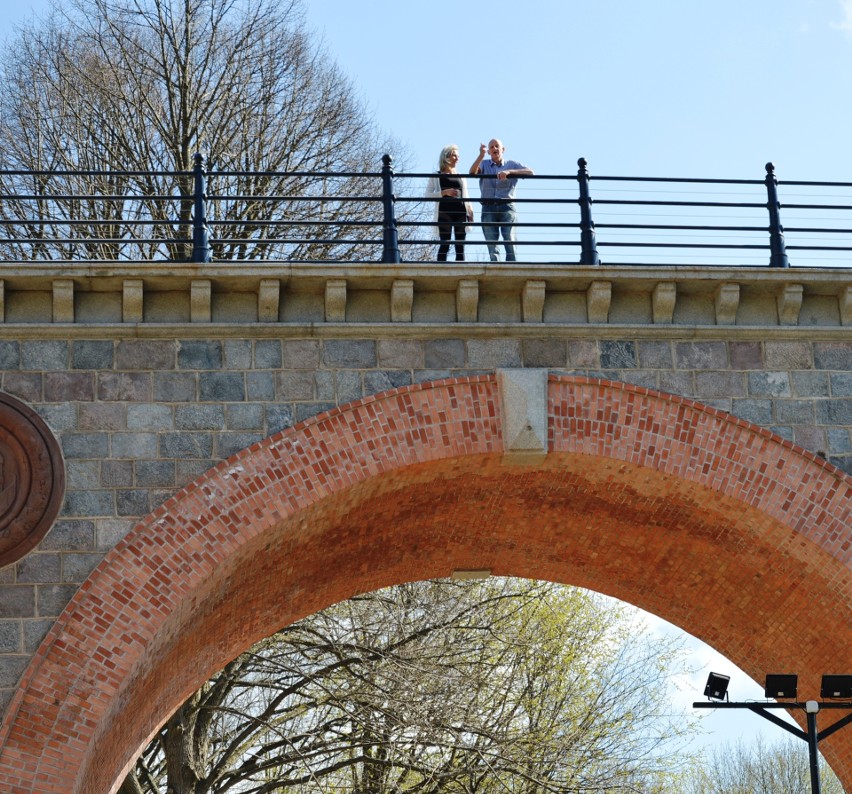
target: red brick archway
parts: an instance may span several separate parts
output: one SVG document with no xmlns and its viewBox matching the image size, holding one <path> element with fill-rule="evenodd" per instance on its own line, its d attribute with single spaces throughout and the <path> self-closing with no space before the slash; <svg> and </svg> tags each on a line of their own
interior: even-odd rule
<svg viewBox="0 0 852 794">
<path fill-rule="evenodd" d="M 294 620 L 353 594 L 408 580 L 447 576 L 455 569 L 489 568 L 493 573 L 563 581 L 609 593 L 660 615 L 708 642 L 758 680 L 767 672 L 798 671 L 802 696 L 816 697 L 821 673 L 849 672 L 852 638 L 852 481 L 822 460 L 754 426 L 682 399 L 614 383 L 571 377 L 551 378 L 548 386 L 549 454 L 533 465 L 517 466 L 504 457 L 497 381 L 492 375 L 413 386 L 371 397 L 319 416 L 243 451 L 206 474 L 155 511 L 111 551 L 70 602 L 26 672 L 0 732 L 0 791 L 46 794 L 97 794 L 114 791 L 139 748 L 188 694 L 249 644 Z M 852 727 L 836 734 L 820 746 L 847 787 L 852 781 Z"/>
</svg>

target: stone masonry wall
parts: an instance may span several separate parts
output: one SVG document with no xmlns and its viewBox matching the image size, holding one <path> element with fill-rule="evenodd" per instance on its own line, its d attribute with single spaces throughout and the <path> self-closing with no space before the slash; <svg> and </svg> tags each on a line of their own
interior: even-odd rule
<svg viewBox="0 0 852 794">
<path fill-rule="evenodd" d="M 695 399 L 769 429 L 852 473 L 852 340 L 821 339 L 812 330 L 806 339 L 736 339 L 694 339 L 670 331 L 665 338 L 606 338 L 517 333 L 508 327 L 489 337 L 435 336 L 413 329 L 403 338 L 365 332 L 363 339 L 351 327 L 342 338 L 160 338 L 0 339 L 0 389 L 32 405 L 58 435 L 66 462 L 67 492 L 60 518 L 37 549 L 17 563 L 0 570 L 0 707 L 4 707 L 34 651 L 68 600 L 107 551 L 144 516 L 215 463 L 269 435 L 337 405 L 395 387 L 446 377 L 491 372 L 498 368 L 535 367 L 626 382 Z"/>
</svg>

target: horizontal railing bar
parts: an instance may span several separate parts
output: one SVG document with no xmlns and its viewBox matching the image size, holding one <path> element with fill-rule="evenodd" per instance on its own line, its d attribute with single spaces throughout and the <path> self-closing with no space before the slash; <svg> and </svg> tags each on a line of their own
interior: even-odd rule
<svg viewBox="0 0 852 794">
<path fill-rule="evenodd" d="M 786 246 L 787 250 L 796 250 L 819 251 L 852 251 L 852 247 L 836 246 L 807 246 L 794 244 Z"/>
<path fill-rule="evenodd" d="M 848 188 L 852 187 L 852 182 L 832 182 L 810 181 L 804 181 L 782 180 L 778 179 L 778 186 L 797 186 L 820 187 L 841 187 Z"/>
<path fill-rule="evenodd" d="M 170 195 L 148 195 L 126 194 L 122 195 L 86 194 L 0 194 L 0 200 L 9 199 L 45 202 L 56 201 L 85 201 L 150 202 L 192 202 L 192 196 Z M 231 201 L 276 202 L 295 201 L 306 202 L 310 201 L 323 202 L 366 202 L 381 201 L 381 196 L 287 196 L 213 195 L 206 198 L 211 201 Z"/>
<path fill-rule="evenodd" d="M 381 195 L 375 196 L 278 196 L 226 195 L 210 195 L 206 197 L 210 201 L 240 201 L 263 202 L 283 202 L 287 201 L 308 202 L 312 201 L 319 202 L 339 203 L 354 202 L 367 202 L 382 201 Z"/>
<path fill-rule="evenodd" d="M 161 170 L 75 170 L 28 170 L 0 169 L 0 178 L 7 176 L 69 177 L 76 176 L 97 176 L 107 178 L 111 177 L 132 176 L 181 177 L 192 179 L 194 175 L 194 170 L 177 171 Z M 344 172 L 300 171 L 223 171 L 212 170 L 205 172 L 208 178 L 219 177 L 250 176 L 256 178 L 281 177 L 305 177 L 328 178 L 342 177 L 349 178 L 360 178 L 364 177 L 373 178 L 381 177 L 381 172 L 366 172 L 348 171 Z"/>
<path fill-rule="evenodd" d="M 852 205 L 833 205 L 815 204 L 817 205 L 809 204 L 793 204 L 785 203 L 782 205 L 784 209 L 796 209 L 819 210 L 852 210 Z"/>
<path fill-rule="evenodd" d="M 623 224 L 603 222 L 595 225 L 595 229 L 608 229 L 667 230 L 723 231 L 732 231 L 767 232 L 769 227 L 763 226 L 728 226 L 706 225 L 648 224 Z"/>
<path fill-rule="evenodd" d="M 510 200 L 512 204 L 534 204 L 539 203 L 559 205 L 560 204 L 577 204 L 578 200 L 575 198 L 562 199 L 558 198 L 538 198 L 516 197 Z M 421 196 L 399 196 L 395 198 L 397 202 L 412 203 L 435 203 L 439 201 L 437 197 Z M 481 204 L 484 200 L 476 197 L 470 197 L 464 200 L 477 205 Z"/>
<path fill-rule="evenodd" d="M 766 203 L 738 202 L 708 202 L 671 200 L 607 199 L 595 199 L 593 203 L 597 205 L 644 206 L 664 206 L 715 207 L 738 208 L 766 208 Z"/>
<path fill-rule="evenodd" d="M 126 171 L 110 170 L 106 171 L 102 170 L 20 170 L 0 169 L 0 179 L 4 176 L 44 176 L 53 177 L 86 176 L 110 177 L 117 176 L 172 176 L 192 178 L 194 174 L 192 170 L 184 171 L 130 170 Z"/>
<path fill-rule="evenodd" d="M 379 172 L 335 171 L 336 172 L 317 171 L 220 171 L 212 170 L 206 172 L 206 178 L 244 176 L 248 176 L 258 179 L 272 177 L 283 177 L 287 178 L 296 177 L 315 177 L 320 179 L 341 177 L 352 178 L 379 178 L 383 175 Z M 399 172 L 398 177 L 412 176 Z M 193 171 L 180 173 L 191 176 Z"/>
<path fill-rule="evenodd" d="M 328 221 L 316 220 L 302 221 L 280 220 L 224 220 L 214 219 L 209 221 L 208 225 L 215 227 L 222 226 L 233 226 L 237 225 L 250 226 L 267 226 L 271 227 L 282 226 L 324 226 L 347 227 L 376 227 L 382 225 L 382 221 L 344 221 L 332 220 Z M 424 225 L 435 225 L 433 223 Z"/>
<path fill-rule="evenodd" d="M 627 242 L 621 241 L 605 241 L 597 240 L 597 246 L 649 248 L 679 248 L 702 249 L 727 249 L 750 250 L 767 250 L 767 245 L 747 244 L 700 243 L 675 243 L 653 242 L 631 241 Z"/>
<path fill-rule="evenodd" d="M 831 234 L 835 233 L 840 234 L 845 234 L 852 233 L 852 228 L 846 229 L 827 227 L 823 228 L 815 227 L 785 227 L 785 233 L 822 233 Z"/>
<path fill-rule="evenodd" d="M 520 228 L 548 228 L 561 229 L 580 228 L 580 223 L 556 223 L 518 221 L 511 225 Z M 398 221 L 397 225 L 401 227 L 413 228 L 418 227 L 435 227 L 437 223 L 426 221 Z M 464 222 L 465 228 L 495 227 L 499 227 L 503 224 L 498 223 L 480 222 Z"/>
<path fill-rule="evenodd" d="M 712 178 L 681 178 L 659 177 L 625 177 L 589 174 L 589 179 L 593 181 L 649 182 L 678 183 L 734 184 L 745 185 L 764 185 L 763 180 L 738 179 Z"/>
<path fill-rule="evenodd" d="M 62 200 L 67 201 L 86 201 L 94 199 L 98 201 L 145 202 L 181 202 L 192 202 L 192 195 L 153 195 L 119 194 L 115 195 L 101 194 L 0 194 L 0 200 L 9 199 L 45 202 Z"/>
<path fill-rule="evenodd" d="M 220 244 L 237 245 L 241 244 L 250 245 L 256 245 L 260 244 L 269 245 L 293 245 L 304 244 L 325 245 L 333 247 L 345 245 L 381 245 L 384 241 L 380 239 L 369 240 L 349 239 L 303 238 L 217 238 L 210 244 L 214 246 Z"/>
<path fill-rule="evenodd" d="M 192 238 L 161 239 L 156 238 L 26 238 L 0 238 L 0 246 L 21 245 L 28 245 L 42 247 L 56 245 L 87 245 L 94 246 L 102 244 L 107 245 L 120 245 L 125 246 L 141 244 L 172 245 L 192 244 Z"/>
<path fill-rule="evenodd" d="M 25 220 L 0 220 L 0 226 L 90 226 L 94 227 L 105 226 L 160 226 L 164 225 L 175 226 L 191 226 L 192 220 L 181 221 L 161 220 L 111 220 L 107 219 L 93 220 L 47 220 L 27 219 Z"/>
<path fill-rule="evenodd" d="M 511 245 L 518 246 L 573 246 L 581 244 L 579 240 L 513 240 Z M 407 246 L 424 245 L 435 246 L 438 241 L 434 239 L 411 239 L 400 241 L 400 245 Z M 458 245 L 465 246 L 484 246 L 488 241 L 482 239 L 474 240 L 459 240 Z M 496 245 L 502 246 L 504 241 L 500 240 L 495 242 Z M 451 245 L 456 245 L 456 241 L 452 240 Z"/>
</svg>

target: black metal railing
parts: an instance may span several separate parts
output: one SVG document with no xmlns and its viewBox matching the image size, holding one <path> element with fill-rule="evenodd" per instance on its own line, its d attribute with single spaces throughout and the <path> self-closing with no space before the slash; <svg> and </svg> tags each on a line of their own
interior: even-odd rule
<svg viewBox="0 0 852 794">
<path fill-rule="evenodd" d="M 437 248 L 434 199 L 423 196 L 428 173 L 394 173 L 390 156 L 384 155 L 380 172 L 273 172 L 208 170 L 201 155 L 196 155 L 192 171 L 0 171 L 0 261 L 177 261 L 203 263 L 257 260 L 299 262 L 378 261 L 434 261 Z M 830 266 L 847 268 L 852 262 L 852 182 L 779 181 L 770 162 L 762 179 L 718 179 L 593 176 L 581 157 L 576 174 L 523 176 L 514 201 L 517 214 L 515 246 L 521 263 L 640 265 Z M 487 260 L 482 219 L 470 223 L 463 243 L 467 261 Z M 470 187 L 472 205 L 477 206 L 477 177 L 460 174 Z M 791 227 L 782 227 L 782 210 Z"/>
</svg>

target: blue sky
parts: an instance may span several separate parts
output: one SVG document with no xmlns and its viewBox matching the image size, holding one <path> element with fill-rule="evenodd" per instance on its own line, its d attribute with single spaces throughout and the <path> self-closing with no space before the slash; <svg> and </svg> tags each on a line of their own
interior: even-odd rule
<svg viewBox="0 0 852 794">
<path fill-rule="evenodd" d="M 504 140 L 508 155 L 544 174 L 574 174 L 578 157 L 586 157 L 592 174 L 763 179 L 765 162 L 774 161 L 779 179 L 851 181 L 850 150 L 852 119 L 852 0 L 595 0 L 492 0 L 481 4 L 442 0 L 419 4 L 393 0 L 305 0 L 308 25 L 325 43 L 328 52 L 351 78 L 381 127 L 408 145 L 412 172 L 433 170 L 440 148 L 450 142 L 460 145 L 462 166 L 474 160 L 480 144 L 495 136 Z M 0 0 L 0 30 L 48 7 L 48 0 Z"/>
<path fill-rule="evenodd" d="M 482 4 L 443 0 L 415 3 L 398 0 L 306 0 L 307 22 L 354 85 L 380 127 L 404 143 L 410 154 L 409 171 L 433 171 L 441 147 L 457 143 L 465 169 L 475 157 L 480 143 L 499 136 L 506 146 L 506 154 L 543 174 L 576 174 L 578 157 L 587 157 L 592 175 L 763 179 L 765 162 L 774 161 L 780 180 L 852 181 L 852 0 L 525 0 L 491 0 Z M 679 699 L 684 705 L 700 698 L 708 670 L 732 675 L 731 699 L 762 698 L 762 690 L 722 657 L 695 641 L 691 646 L 702 671 L 685 683 Z M 788 736 L 755 715 L 720 711 L 704 717 L 713 742 L 763 731 L 770 742 Z M 47 7 L 47 0 L 0 0 L 0 31 Z"/>
<path fill-rule="evenodd" d="M 479 143 L 495 135 L 504 141 L 508 154 L 544 174 L 575 173 L 577 157 L 586 157 L 593 174 L 747 178 L 763 178 L 765 162 L 775 161 L 779 178 L 849 181 L 850 110 L 852 100 L 852 2 L 836 0 L 597 0 L 593 3 L 570 0 L 492 1 L 480 4 L 435 0 L 426 5 L 379 0 L 363 3 L 317 0 L 308 3 L 309 23 L 325 38 L 330 53 L 353 79 L 381 125 L 410 144 L 417 170 L 431 170 L 443 144 L 455 141 L 461 148 L 463 165 L 475 159 Z"/>
</svg>

